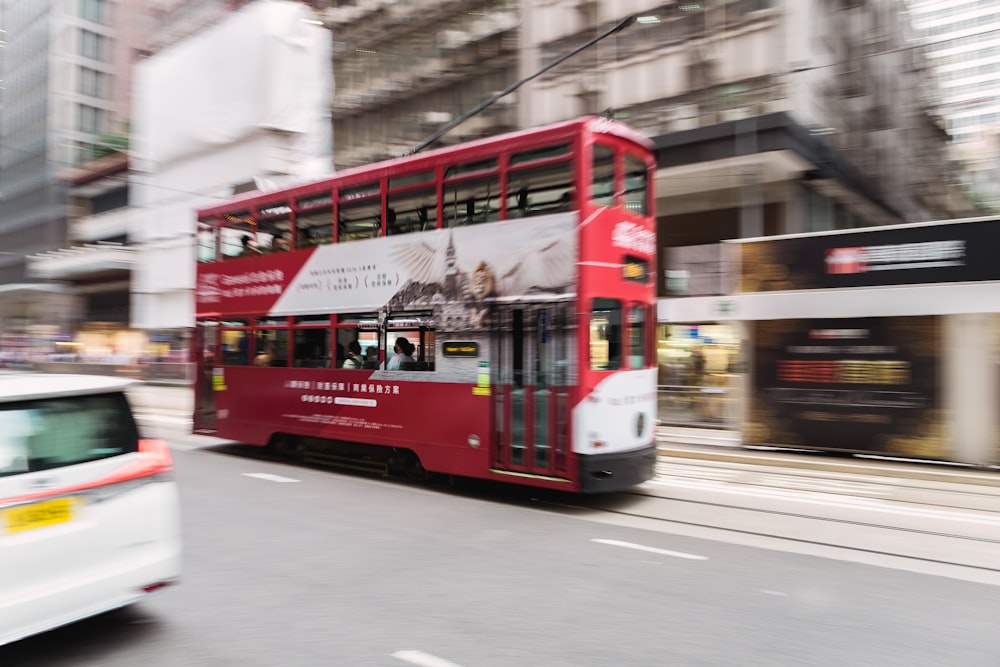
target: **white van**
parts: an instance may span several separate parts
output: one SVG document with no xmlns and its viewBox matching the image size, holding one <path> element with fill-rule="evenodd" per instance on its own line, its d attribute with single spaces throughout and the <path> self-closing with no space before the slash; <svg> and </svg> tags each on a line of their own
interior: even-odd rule
<svg viewBox="0 0 1000 667">
<path fill-rule="evenodd" d="M 172 458 L 165 441 L 141 439 L 124 391 L 130 380 L 93 376 L 14 374 L 0 376 L 0 645 L 135 602 L 179 579 L 182 549 L 179 494 L 173 478 Z"/>
</svg>

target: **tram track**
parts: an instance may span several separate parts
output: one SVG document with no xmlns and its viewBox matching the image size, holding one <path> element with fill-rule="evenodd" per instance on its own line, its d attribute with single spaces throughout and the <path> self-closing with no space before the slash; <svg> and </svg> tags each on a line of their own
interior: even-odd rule
<svg viewBox="0 0 1000 667">
<path fill-rule="evenodd" d="M 536 503 L 550 508 L 588 514 L 582 517 L 604 523 L 618 523 L 660 532 L 681 534 L 716 540 L 748 543 L 762 541 L 770 548 L 800 551 L 806 546 L 809 551 L 826 550 L 833 554 L 851 554 L 891 560 L 898 566 L 902 563 L 919 563 L 961 573 L 978 572 L 991 582 L 1000 584 L 1000 539 L 952 530 L 897 525 L 890 522 L 833 516 L 793 509 L 784 510 L 741 503 L 660 495 L 642 488 L 615 494 L 611 497 L 587 497 L 581 502 L 535 498 Z M 1000 516 L 993 520 L 1000 528 Z"/>
<path fill-rule="evenodd" d="M 715 480 L 717 488 L 674 488 L 668 484 L 679 477 L 698 480 L 694 469 L 686 475 L 668 474 L 661 468 L 656 478 L 633 490 L 604 495 L 580 496 L 507 485 L 469 483 L 459 488 L 444 488 L 437 483 L 427 487 L 449 493 L 560 512 L 600 523 L 625 525 L 658 532 L 679 534 L 721 541 L 751 543 L 763 540 L 768 548 L 796 551 L 827 550 L 840 555 L 851 554 L 957 570 L 961 573 L 978 572 L 990 582 L 1000 584 L 1000 537 L 1000 514 L 940 504 L 925 505 L 888 497 L 874 499 L 880 506 L 857 505 L 852 503 L 874 500 L 842 494 L 843 503 L 819 504 L 824 511 L 807 511 L 811 497 L 835 498 L 829 489 L 782 488 L 777 499 L 770 494 L 778 480 L 768 477 L 765 484 Z M 216 452 L 350 474 L 359 474 L 327 466 L 293 461 L 255 447 L 227 445 L 213 448 Z M 889 516 L 901 516 L 905 521 L 872 520 L 859 516 L 842 516 L 837 512 L 885 512 L 888 508 Z M 719 498 L 723 487 L 739 488 L 742 500 L 729 502 Z M 388 483 L 412 485 L 414 480 L 391 477 L 379 477 Z M 938 491 L 933 484 L 918 484 L 920 491 Z M 922 527 L 905 523 L 926 520 L 935 525 Z M 776 500 L 790 507 L 766 506 Z M 891 514 L 896 507 L 907 509 L 901 515 Z M 973 530 L 962 532 L 957 526 L 972 526 Z M 885 480 L 871 481 L 877 485 L 890 486 Z M 976 491 L 965 491 L 966 495 L 977 496 Z M 765 492 L 755 500 L 756 491 Z"/>
</svg>

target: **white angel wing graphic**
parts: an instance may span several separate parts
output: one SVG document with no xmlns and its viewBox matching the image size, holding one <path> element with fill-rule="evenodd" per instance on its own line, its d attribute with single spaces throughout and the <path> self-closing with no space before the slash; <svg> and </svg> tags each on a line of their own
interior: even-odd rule
<svg viewBox="0 0 1000 667">
<path fill-rule="evenodd" d="M 422 240 L 402 245 L 392 251 L 394 259 L 402 265 L 410 278 L 415 282 L 426 284 L 431 283 L 443 283 L 445 274 L 445 259 L 443 250 L 430 244 L 426 240 Z"/>
<path fill-rule="evenodd" d="M 576 248 L 572 236 L 565 236 L 548 242 L 534 248 L 517 258 L 502 271 L 498 277 L 498 291 L 501 296 L 513 296 L 525 294 L 533 290 L 562 290 L 573 284 L 576 261 Z"/>
</svg>

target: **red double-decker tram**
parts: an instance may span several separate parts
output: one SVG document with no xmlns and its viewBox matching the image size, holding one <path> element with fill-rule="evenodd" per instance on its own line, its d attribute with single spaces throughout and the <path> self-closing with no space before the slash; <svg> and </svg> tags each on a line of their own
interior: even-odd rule
<svg viewBox="0 0 1000 667">
<path fill-rule="evenodd" d="M 242 442 L 290 450 L 310 460 L 396 472 L 430 472 L 584 492 L 620 490 L 652 478 L 655 462 L 655 223 L 652 187 L 655 164 L 650 141 L 616 120 L 589 117 L 351 169 L 328 179 L 275 192 L 251 193 L 200 211 L 197 317 L 199 342 L 195 429 Z"/>
</svg>

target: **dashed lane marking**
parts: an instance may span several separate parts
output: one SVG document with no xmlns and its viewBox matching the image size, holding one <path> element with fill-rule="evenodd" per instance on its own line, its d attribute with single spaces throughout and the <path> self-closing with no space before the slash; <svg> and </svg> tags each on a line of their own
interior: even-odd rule
<svg viewBox="0 0 1000 667">
<path fill-rule="evenodd" d="M 296 483 L 302 481 L 297 479 L 266 473 L 242 473 L 243 476 L 280 483 Z"/>
<path fill-rule="evenodd" d="M 699 555 L 667 550 L 649 546 L 616 540 L 594 538 L 590 541 L 597 543 L 631 549 L 673 557 L 692 560 L 708 560 L 708 557 Z"/>
<path fill-rule="evenodd" d="M 455 663 L 433 655 L 417 650 L 399 650 L 391 655 L 400 660 L 422 667 L 461 667 Z"/>
</svg>

